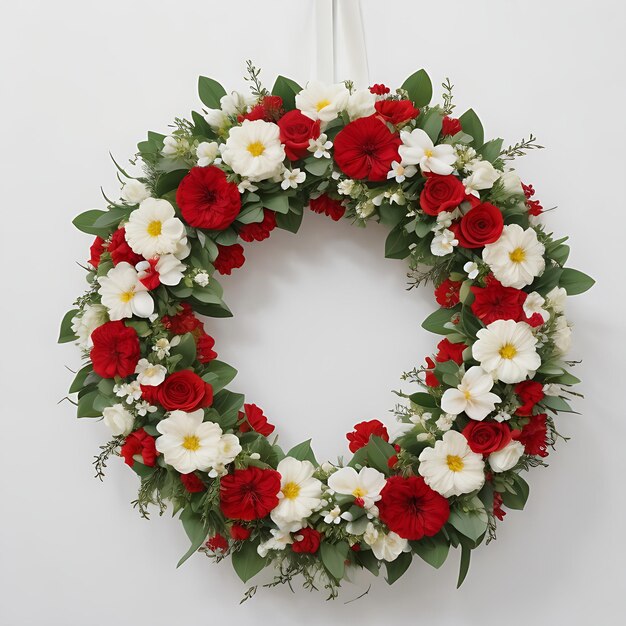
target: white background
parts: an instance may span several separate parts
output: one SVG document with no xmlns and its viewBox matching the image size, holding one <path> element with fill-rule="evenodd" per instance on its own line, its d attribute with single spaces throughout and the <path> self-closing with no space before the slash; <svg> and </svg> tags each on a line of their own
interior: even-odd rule
<svg viewBox="0 0 626 626">
<path fill-rule="evenodd" d="M 490 136 L 503 136 L 508 144 L 533 131 L 548 148 L 517 162 L 523 180 L 534 183 L 544 207 L 560 206 L 546 218 L 551 230 L 571 236 L 571 264 L 599 279 L 592 292 L 571 300 L 568 312 L 577 329 L 572 357 L 585 360 L 577 370 L 586 399 L 575 404 L 582 415 L 562 416 L 557 425 L 571 440 L 530 476 L 531 496 L 525 511 L 508 513 L 496 542 L 475 552 L 467 582 L 456 592 L 457 554 L 438 572 L 418 560 L 394 587 L 363 575 L 336 602 L 324 603 L 324 596 L 284 588 L 261 592 L 249 604 L 237 605 L 244 589 L 227 562 L 215 567 L 198 554 L 178 571 L 174 566 L 188 544 L 179 523 L 166 517 L 145 523 L 130 506 L 137 478 L 114 458 L 103 485 L 92 479 L 91 459 L 108 436 L 102 423 L 75 420 L 69 403 L 58 404 L 79 361 L 76 348 L 54 345 L 59 321 L 83 287 L 83 273 L 74 260 L 85 261 L 90 238 L 74 230 L 69 222 L 79 211 L 104 206 L 98 188 L 116 194 L 115 172 L 107 151 L 124 160 L 149 129 L 164 131 L 173 117 L 199 107 L 195 82 L 199 74 L 211 75 L 230 88 L 241 87 L 245 58 L 255 59 L 269 87 L 278 72 L 305 83 L 313 55 L 313 1 L 215 2 L 23 0 L 3 9 L 0 158 L 2 177 L 1 433 L 0 624 L 8 626 L 142 624 L 376 624 L 401 620 L 430 625 L 612 623 L 622 615 L 626 550 L 623 483 L 626 434 L 623 397 L 624 224 L 624 8 L 619 0 L 392 2 L 362 1 L 372 81 L 395 85 L 423 65 L 438 84 L 448 75 L 456 86 L 458 113 L 474 106 Z M 312 435 L 319 459 L 348 453 L 344 435 L 357 420 L 388 417 L 401 374 L 433 350 L 437 338 L 420 329 L 420 322 L 434 307 L 430 288 L 405 292 L 404 264 L 383 259 L 384 231 L 374 225 L 364 231 L 309 213 L 298 237 L 277 230 L 267 242 L 246 246 L 246 267 L 223 282 L 235 318 L 208 324 L 221 357 L 241 370 L 233 386 L 266 410 L 286 447 Z M 369 595 L 345 605 L 373 582 Z"/>
</svg>

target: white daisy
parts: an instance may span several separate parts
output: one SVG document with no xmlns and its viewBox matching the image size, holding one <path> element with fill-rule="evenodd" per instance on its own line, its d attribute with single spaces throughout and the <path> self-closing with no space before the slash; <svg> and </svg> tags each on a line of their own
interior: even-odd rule
<svg viewBox="0 0 626 626">
<path fill-rule="evenodd" d="M 415 128 L 412 132 L 404 131 L 400 133 L 402 144 L 399 148 L 399 154 L 402 160 L 402 165 L 419 165 L 422 172 L 431 172 L 442 175 L 450 175 L 454 170 L 454 164 L 456 160 L 456 154 L 453 147 L 447 144 L 442 144 L 435 146 L 430 138 L 424 130 Z"/>
<path fill-rule="evenodd" d="M 138 361 L 135 371 L 137 375 L 137 380 L 141 385 L 152 386 L 158 386 L 164 381 L 168 370 L 163 366 L 159 364 L 152 364 L 147 359 L 143 358 Z"/>
<path fill-rule="evenodd" d="M 387 175 L 387 179 L 395 178 L 396 182 L 400 183 L 404 182 L 407 178 L 411 178 L 413 176 L 417 173 L 417 168 L 413 165 L 403 165 L 397 161 L 393 160 L 391 164 L 391 169 Z"/>
<path fill-rule="evenodd" d="M 495 404 L 502 401 L 500 397 L 490 392 L 494 383 L 492 376 L 488 374 L 480 367 L 474 366 L 466 372 L 457 388 L 446 389 L 441 399 L 441 406 L 442 410 L 453 415 L 457 415 L 463 412 L 472 419 L 481 421 L 495 409 Z"/>
<path fill-rule="evenodd" d="M 122 262 L 109 270 L 106 276 L 102 276 L 97 279 L 100 285 L 98 292 L 101 297 L 101 302 L 108 309 L 110 320 L 116 320 L 132 317 L 134 315 L 145 318 L 149 317 L 154 312 L 154 302 L 146 288 L 139 280 L 137 271 L 128 262 Z"/>
<path fill-rule="evenodd" d="M 489 454 L 488 459 L 489 464 L 492 470 L 497 473 L 503 472 L 513 468 L 518 462 L 521 457 L 524 453 L 524 445 L 518 441 L 514 440 L 500 450 Z"/>
<path fill-rule="evenodd" d="M 340 112 L 346 109 L 348 104 L 350 94 L 344 83 L 334 84 L 327 84 L 317 81 L 310 81 L 305 88 L 295 96 L 295 106 L 306 116 L 314 120 L 320 120 L 323 122 L 329 122 L 337 118 Z"/>
<path fill-rule="evenodd" d="M 335 492 L 341 494 L 354 496 L 355 499 L 367 509 L 380 499 L 380 493 L 386 483 L 385 475 L 373 468 L 367 467 L 363 467 L 358 473 L 353 467 L 343 467 L 334 472 L 328 479 L 327 483 L 329 488 Z"/>
<path fill-rule="evenodd" d="M 117 404 L 103 409 L 103 421 L 114 436 L 122 435 L 127 436 L 132 430 L 134 422 L 134 416 L 121 404 Z"/>
<path fill-rule="evenodd" d="M 292 169 L 294 170 L 285 169 L 283 173 L 283 179 L 281 183 L 281 187 L 283 190 L 287 190 L 290 188 L 296 189 L 298 185 L 304 182 L 306 178 L 306 173 L 302 171 L 298 168 Z"/>
</svg>

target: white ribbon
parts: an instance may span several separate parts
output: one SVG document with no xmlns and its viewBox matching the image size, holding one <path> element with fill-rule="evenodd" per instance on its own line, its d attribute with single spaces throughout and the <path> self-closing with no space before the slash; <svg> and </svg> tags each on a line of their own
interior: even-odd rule
<svg viewBox="0 0 626 626">
<path fill-rule="evenodd" d="M 315 0 L 315 68 L 313 73 L 317 79 L 326 82 L 336 82 L 348 79 L 352 80 L 358 88 L 367 88 L 369 84 L 369 74 L 364 33 L 359 0 Z"/>
</svg>

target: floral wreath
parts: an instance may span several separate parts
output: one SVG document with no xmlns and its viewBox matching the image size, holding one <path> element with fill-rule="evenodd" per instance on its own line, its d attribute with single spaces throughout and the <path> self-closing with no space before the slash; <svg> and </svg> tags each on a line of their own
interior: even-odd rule
<svg viewBox="0 0 626 626">
<path fill-rule="evenodd" d="M 595 282 L 582 272 L 564 267 L 570 251 L 563 238 L 555 239 L 540 222 L 542 206 L 509 166 L 512 159 L 538 147 L 534 137 L 502 150 L 503 139 L 484 140 L 482 125 L 472 109 L 455 119 L 451 83 L 443 83 L 443 104 L 431 105 L 432 84 L 424 69 L 412 74 L 395 93 L 381 83 L 360 91 L 349 81 L 338 84 L 308 83 L 305 88 L 280 75 L 270 92 L 261 85 L 258 70 L 248 61 L 251 95 L 227 91 L 213 79 L 199 78 L 199 95 L 206 109 L 179 120 L 169 135 L 149 132 L 131 163 L 143 167 L 136 178 L 117 165 L 123 185 L 120 200 L 107 200 L 107 210 L 88 210 L 73 220 L 77 229 L 95 236 L 86 269 L 89 289 L 63 319 L 59 341 L 79 343 L 85 361 L 71 385 L 79 418 L 101 417 L 113 434 L 93 464 L 100 479 L 110 455 L 119 455 L 141 480 L 136 507 L 147 518 L 150 503 L 177 513 L 192 544 L 180 563 L 198 550 L 218 561 L 228 556 L 244 583 L 271 563 L 279 569 L 270 587 L 302 574 L 306 588 L 325 587 L 332 598 L 349 568 L 366 568 L 376 575 L 384 563 L 389 584 L 400 578 L 416 555 L 438 569 L 452 547 L 461 549 L 459 586 L 466 576 L 471 550 L 495 537 L 496 520 L 504 520 L 505 508 L 522 509 L 530 491 L 520 472 L 542 464 L 558 438 L 553 415 L 572 411 L 568 400 L 578 379 L 569 372 L 570 325 L 563 314 L 566 296 L 584 292 Z M 237 370 L 216 359 L 215 343 L 196 314 L 211 317 L 231 316 L 215 273 L 228 274 L 245 263 L 243 243 L 266 240 L 275 227 L 297 233 L 305 208 L 364 227 L 372 220 L 388 227 L 385 257 L 408 260 L 411 287 L 431 279 L 439 307 L 421 325 L 442 337 L 433 355 L 401 378 L 421 391 L 395 392 L 404 400 L 392 411 L 398 420 L 392 432 L 379 420 L 360 421 L 347 436 L 352 459 L 319 465 L 307 440 L 285 453 L 272 436 L 274 428 L 260 408 L 227 388 Z"/>
</svg>

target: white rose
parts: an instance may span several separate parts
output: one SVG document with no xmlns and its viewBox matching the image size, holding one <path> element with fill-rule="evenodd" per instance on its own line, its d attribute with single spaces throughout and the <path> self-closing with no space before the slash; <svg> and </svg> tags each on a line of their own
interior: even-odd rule
<svg viewBox="0 0 626 626">
<path fill-rule="evenodd" d="M 110 407 L 106 407 L 103 411 L 104 423 L 111 431 L 114 436 L 123 435 L 125 436 L 131 433 L 134 422 L 134 418 L 130 412 L 124 408 L 123 404 L 116 404 Z"/>
<path fill-rule="evenodd" d="M 123 199 L 130 204 L 138 204 L 150 197 L 150 192 L 146 186 L 138 180 L 132 179 L 125 183 L 121 193 Z"/>
<path fill-rule="evenodd" d="M 219 130 L 224 128 L 227 122 L 227 117 L 221 109 L 208 109 L 204 116 L 205 120 L 213 130 Z"/>
<path fill-rule="evenodd" d="M 375 111 L 376 96 L 366 89 L 364 90 L 358 90 L 350 95 L 348 100 L 347 111 L 351 120 L 372 115 Z"/>
<path fill-rule="evenodd" d="M 566 316 L 560 316 L 556 319 L 555 328 L 554 326 L 555 331 L 552 338 L 556 348 L 561 354 L 565 354 L 570 350 L 571 344 L 571 329 L 565 317 Z"/>
<path fill-rule="evenodd" d="M 522 195 L 524 194 L 521 182 L 519 176 L 512 171 L 508 171 L 501 174 L 500 179 L 499 179 L 505 192 L 511 195 Z"/>
<path fill-rule="evenodd" d="M 488 457 L 488 461 L 491 468 L 494 472 L 498 473 L 506 471 L 514 467 L 524 453 L 524 445 L 518 441 L 511 441 L 509 444 L 499 451 L 491 453 Z"/>
</svg>

